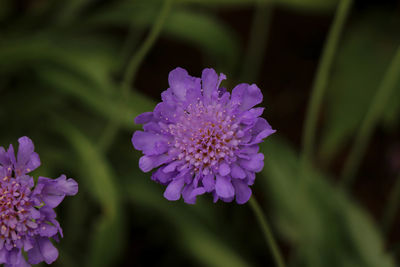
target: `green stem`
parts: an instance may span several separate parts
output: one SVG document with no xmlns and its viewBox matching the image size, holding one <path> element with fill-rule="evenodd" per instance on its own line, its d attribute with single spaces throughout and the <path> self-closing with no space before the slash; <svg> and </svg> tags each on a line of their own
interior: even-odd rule
<svg viewBox="0 0 400 267">
<path fill-rule="evenodd" d="M 172 6 L 173 0 L 165 0 L 162 8 L 150 31 L 148 35 L 142 44 L 137 51 L 133 56 L 128 64 L 123 76 L 123 80 L 121 84 L 121 92 L 122 100 L 126 100 L 129 96 L 130 85 L 131 86 L 135 80 L 137 72 L 141 64 L 155 42 L 160 33 L 165 22 L 167 18 Z M 118 132 L 120 127 L 119 123 L 112 121 L 110 121 L 106 127 L 99 141 L 99 147 L 101 151 L 107 151 Z"/>
<path fill-rule="evenodd" d="M 122 91 L 124 95 L 128 94 L 130 86 L 133 82 L 136 76 L 139 67 L 158 37 L 161 31 L 171 9 L 173 0 L 165 0 L 162 8 L 159 15 L 154 23 L 152 28 L 146 39 L 144 41 L 141 46 L 132 58 L 128 65 L 123 78 L 122 87 Z"/>
<path fill-rule="evenodd" d="M 394 218 L 398 210 L 400 202 L 400 173 L 391 192 L 390 193 L 388 201 L 385 207 L 384 213 L 383 216 L 382 225 L 384 233 L 388 233 L 392 224 Z"/>
<path fill-rule="evenodd" d="M 306 168 L 306 165 L 312 162 L 312 154 L 314 150 L 316 132 L 316 128 L 318 116 L 322 103 L 323 97 L 325 93 L 330 72 L 333 60 L 338 46 L 339 40 L 349 13 L 352 2 L 352 0 L 340 0 L 336 13 L 324 46 L 322 54 L 314 80 L 309 104 L 308 105 L 305 121 L 305 125 L 303 129 L 302 142 L 303 146 L 302 157 L 302 169 Z"/>
<path fill-rule="evenodd" d="M 282 256 L 280 252 L 277 244 L 271 231 L 265 216 L 260 206 L 253 196 L 251 199 L 250 197 L 249 203 L 253 211 L 264 234 L 265 239 L 269 247 L 271 253 L 274 258 L 277 267 L 285 267 L 285 264 Z"/>
<path fill-rule="evenodd" d="M 267 44 L 271 18 L 271 6 L 266 4 L 259 1 L 254 8 L 256 8 L 253 20 L 250 34 L 249 43 L 245 53 L 242 72 L 241 79 L 247 81 L 254 81 L 258 77 L 264 56 L 266 45 Z"/>
<path fill-rule="evenodd" d="M 398 82 L 400 74 L 400 46 L 396 52 L 394 57 L 373 99 L 373 101 L 362 122 L 349 155 L 342 170 L 341 177 L 342 186 L 346 189 L 350 186 L 354 179 L 356 173 L 366 149 L 373 131 L 392 93 Z"/>
</svg>

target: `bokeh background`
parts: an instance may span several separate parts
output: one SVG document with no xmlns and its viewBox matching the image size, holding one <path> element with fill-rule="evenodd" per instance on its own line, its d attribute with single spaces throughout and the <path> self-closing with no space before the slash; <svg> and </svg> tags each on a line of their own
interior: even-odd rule
<svg viewBox="0 0 400 267">
<path fill-rule="evenodd" d="M 162 197 L 163 187 L 150 180 L 150 174 L 144 174 L 138 168 L 139 153 L 133 149 L 130 141 L 133 131 L 140 128 L 132 122 L 139 113 L 152 110 L 160 98 L 160 93 L 168 87 L 168 72 L 178 66 L 186 68 L 192 76 L 200 76 L 202 68 L 211 67 L 229 76 L 223 85 L 229 88 L 240 82 L 256 83 L 264 93 L 265 117 L 278 132 L 263 143 L 261 149 L 266 156 L 264 170 L 258 174 L 252 191 L 265 212 L 288 266 L 335 267 L 355 266 L 396 267 L 400 251 L 400 215 L 397 210 L 400 193 L 400 97 L 399 68 L 388 71 L 400 43 L 400 2 L 396 0 L 366 0 L 352 1 L 350 11 L 344 23 L 330 69 L 326 78 L 326 91 L 318 115 L 313 159 L 305 176 L 300 170 L 304 122 L 311 93 L 323 50 L 339 4 L 351 1 L 327 0 L 176 0 L 171 4 L 160 0 L 118 0 L 112 1 L 90 0 L 0 0 L 0 145 L 16 144 L 19 137 L 26 135 L 32 138 L 43 164 L 34 174 L 56 178 L 61 172 L 79 181 L 80 190 L 77 196 L 67 198 L 57 210 L 66 237 L 58 244 L 60 255 L 54 266 L 213 266 L 218 267 L 275 266 L 250 206 L 233 203 L 213 203 L 210 196 L 199 197 L 196 205 L 187 205 L 182 201 L 170 202 Z M 392 77 L 391 90 L 370 130 L 372 135 L 362 142 L 366 148 L 348 186 L 343 186 L 342 171 L 357 140 L 364 121 L 374 104 L 385 77 Z"/>
</svg>

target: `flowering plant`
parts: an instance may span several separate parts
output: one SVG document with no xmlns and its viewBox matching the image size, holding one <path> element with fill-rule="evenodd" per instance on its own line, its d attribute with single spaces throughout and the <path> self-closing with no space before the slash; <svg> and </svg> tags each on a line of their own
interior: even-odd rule
<svg viewBox="0 0 400 267">
<path fill-rule="evenodd" d="M 196 196 L 209 192 L 214 196 L 214 203 L 219 199 L 230 203 L 236 196 L 236 202 L 240 204 L 246 203 L 251 195 L 250 186 L 254 183 L 255 173 L 262 170 L 264 163 L 264 155 L 258 152 L 260 143 L 265 138 L 275 132 L 264 118 L 260 117 L 263 112 L 264 108 L 255 106 L 263 101 L 262 91 L 256 85 L 242 84 L 237 85 L 230 94 L 225 88 L 219 86 L 223 80 L 227 78 L 222 74 L 218 75 L 213 69 L 204 69 L 200 78 L 190 76 L 183 68 L 176 68 L 170 72 L 168 80 L 170 87 L 162 93 L 162 102 L 157 105 L 153 112 L 147 112 L 140 115 L 135 119 L 136 123 L 143 124 L 143 131 L 137 131 L 133 134 L 132 141 L 134 147 L 144 153 L 139 162 L 139 166 L 142 171 L 147 172 L 155 168 L 159 167 L 152 175 L 152 179 L 167 186 L 163 196 L 169 200 L 178 200 L 182 195 L 186 203 L 195 204 Z"/>
<path fill-rule="evenodd" d="M 59 236 L 63 236 L 62 230 L 56 218 L 56 214 L 53 209 L 59 205 L 66 195 L 75 195 L 78 191 L 78 184 L 72 178 L 68 179 L 63 175 L 56 179 L 52 179 L 43 177 L 38 178 L 36 186 L 33 177 L 27 175 L 41 165 L 38 154 L 34 150 L 34 143 L 27 137 L 21 137 L 19 140 L 19 149 L 16 158 L 11 144 L 7 151 L 2 147 L 0 147 L 0 262 L 6 266 L 15 267 L 31 266 L 29 264 L 37 264 L 43 261 L 49 264 L 55 261 L 58 256 L 58 251 L 53 245 L 50 239 L 59 240 Z M 22 253 L 24 251 L 27 253 L 28 263 L 26 261 Z"/>
</svg>

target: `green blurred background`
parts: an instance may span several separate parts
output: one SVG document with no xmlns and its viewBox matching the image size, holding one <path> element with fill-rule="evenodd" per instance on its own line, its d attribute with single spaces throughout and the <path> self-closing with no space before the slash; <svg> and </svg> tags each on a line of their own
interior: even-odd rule
<svg viewBox="0 0 400 267">
<path fill-rule="evenodd" d="M 199 197 L 196 205 L 168 201 L 162 197 L 163 188 L 138 169 L 139 153 L 133 149 L 130 141 L 133 131 L 140 128 L 132 122 L 139 113 L 152 110 L 160 95 L 168 86 L 168 72 L 178 66 L 186 68 L 192 76 L 200 76 L 202 68 L 211 67 L 229 76 L 223 85 L 231 89 L 238 82 L 257 83 L 264 93 L 265 117 L 278 132 L 260 146 L 266 157 L 264 170 L 258 174 L 253 190 L 268 218 L 288 266 L 334 267 L 357 266 L 391 267 L 396 265 L 400 250 L 400 216 L 396 212 L 400 191 L 400 116 L 400 82 L 394 78 L 393 89 L 371 129 L 372 135 L 364 141 L 366 149 L 359 168 L 355 168 L 354 181 L 346 190 L 340 184 L 340 176 L 366 117 L 372 106 L 400 42 L 400 0 L 361 0 L 353 2 L 349 15 L 345 22 L 328 76 L 325 80 L 327 90 L 317 117 L 317 135 L 313 162 L 303 177 L 299 171 L 304 121 L 313 83 L 338 4 L 338 0 L 177 0 L 172 3 L 159 0 L 67 0 L 0 0 L 0 145 L 16 144 L 18 138 L 26 135 L 33 139 L 43 164 L 34 174 L 56 178 L 61 172 L 77 180 L 80 185 L 79 195 L 66 199 L 58 209 L 58 215 L 66 237 L 58 245 L 60 255 L 54 266 L 213 266 L 217 267 L 274 266 L 274 262 L 249 206 L 232 203 L 213 203 L 210 196 Z M 392 77 L 400 76 L 398 71 Z"/>
</svg>

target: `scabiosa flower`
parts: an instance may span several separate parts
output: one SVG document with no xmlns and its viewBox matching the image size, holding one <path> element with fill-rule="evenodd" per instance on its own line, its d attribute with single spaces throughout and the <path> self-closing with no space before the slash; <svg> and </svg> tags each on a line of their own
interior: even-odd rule
<svg viewBox="0 0 400 267">
<path fill-rule="evenodd" d="M 68 179 L 63 175 L 56 179 L 52 179 L 43 177 L 39 177 L 35 187 L 34 179 L 27 174 L 40 166 L 40 160 L 38 154 L 34 152 L 34 146 L 32 141 L 27 137 L 22 137 L 18 140 L 19 144 L 19 149 L 16 158 L 12 144 L 7 151 L 2 147 L 0 147 L 0 264 L 4 264 L 11 267 L 24 267 L 44 261 L 49 264 L 55 261 L 58 256 L 58 251 L 51 242 L 50 238 L 59 241 L 59 236 L 63 236 L 62 230 L 56 218 L 56 214 L 53 209 L 59 205 L 66 195 L 75 195 L 78 190 L 78 184 L 72 179 Z M 27 253 L 28 263 L 26 261 L 22 253 L 23 251 Z"/>
<path fill-rule="evenodd" d="M 143 124 L 143 131 L 137 131 L 133 134 L 132 141 L 134 148 L 141 151 L 145 154 L 139 159 L 139 166 L 145 173 L 155 168 L 159 167 L 152 175 L 152 179 L 167 186 L 163 196 L 171 201 L 178 200 L 182 195 L 186 203 L 194 204 L 197 196 L 208 192 L 213 194 L 215 202 L 219 199 L 230 203 L 236 195 L 236 202 L 240 204 L 246 203 L 251 195 L 250 185 L 254 183 L 256 173 L 262 170 L 264 163 L 264 155 L 258 152 L 260 143 L 265 138 L 275 132 L 265 119 L 261 118 L 264 108 L 254 106 L 262 102 L 262 93 L 256 85 L 240 84 L 233 89 L 231 94 L 219 85 L 226 78 L 224 74 L 219 75 L 212 69 L 204 69 L 201 79 L 188 75 L 187 71 L 181 68 L 177 68 L 170 72 L 168 79 L 170 87 L 162 93 L 162 102 L 157 105 L 153 112 L 147 112 L 137 116 L 134 123 Z"/>
</svg>

